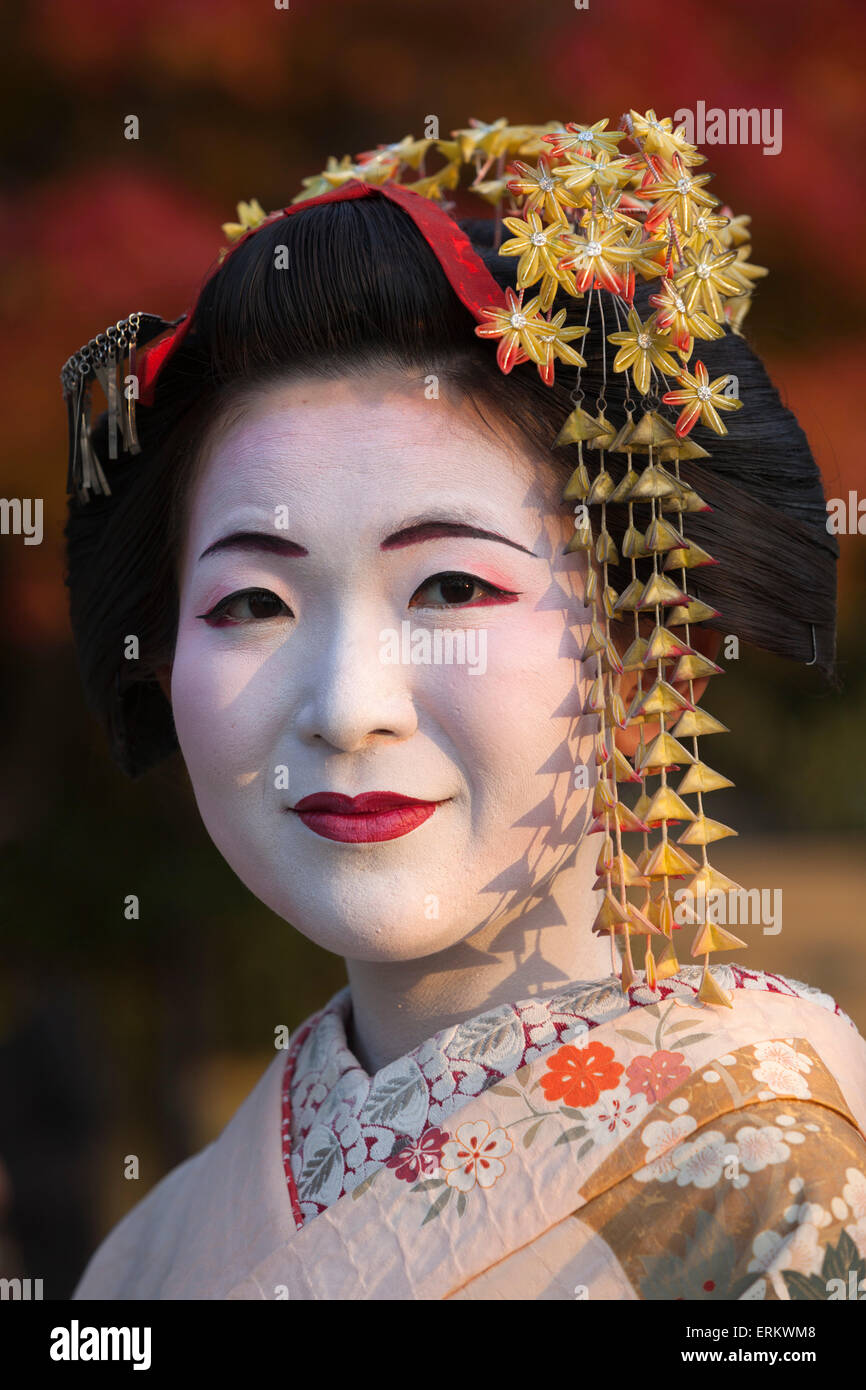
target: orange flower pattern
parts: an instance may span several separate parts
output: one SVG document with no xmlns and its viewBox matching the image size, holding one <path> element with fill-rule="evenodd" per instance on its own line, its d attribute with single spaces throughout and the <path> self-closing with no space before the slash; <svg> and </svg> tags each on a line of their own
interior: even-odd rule
<svg viewBox="0 0 866 1390">
<path fill-rule="evenodd" d="M 549 1072 L 540 1079 L 547 1101 L 563 1100 L 567 1106 L 576 1108 L 594 1104 L 602 1091 L 617 1088 L 623 1069 L 622 1064 L 615 1062 L 613 1049 L 595 1041 L 582 1049 L 567 1043 L 545 1061 Z"/>
</svg>

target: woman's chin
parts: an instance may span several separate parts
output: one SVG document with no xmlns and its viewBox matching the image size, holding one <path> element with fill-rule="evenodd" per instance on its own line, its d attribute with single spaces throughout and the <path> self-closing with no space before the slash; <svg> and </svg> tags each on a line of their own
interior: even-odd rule
<svg viewBox="0 0 866 1390">
<path fill-rule="evenodd" d="M 256 895 L 269 907 L 309 940 L 323 949 L 349 959 L 381 963 L 407 961 L 428 956 L 447 949 L 468 934 L 465 916 L 458 911 L 450 912 L 447 920 L 437 917 L 425 917 L 423 905 L 419 913 L 420 894 L 414 893 L 402 897 L 389 892 L 379 904 L 371 894 L 364 904 L 355 904 L 348 910 L 334 903 L 312 902 L 306 896 L 301 902 L 294 893 L 290 899 L 279 894 L 271 896 L 257 890 Z"/>
</svg>

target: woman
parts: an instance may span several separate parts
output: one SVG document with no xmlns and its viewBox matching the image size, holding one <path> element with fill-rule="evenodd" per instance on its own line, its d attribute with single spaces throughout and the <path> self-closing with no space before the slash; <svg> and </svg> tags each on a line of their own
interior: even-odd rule
<svg viewBox="0 0 866 1390">
<path fill-rule="evenodd" d="M 705 846 L 732 830 L 705 815 L 703 793 L 731 784 L 704 762 L 698 738 L 723 727 L 697 707 L 726 633 L 834 674 L 834 554 L 819 475 L 803 434 L 739 331 L 753 279 L 743 221 L 718 214 L 683 135 L 651 113 L 624 118 L 624 128 L 474 126 L 451 141 L 406 141 L 333 168 L 280 214 L 242 204 L 232 247 L 177 326 L 142 315 L 91 349 L 110 407 L 90 436 L 80 356 L 66 365 L 71 430 L 69 576 L 73 625 L 86 689 L 124 769 L 136 776 L 180 745 L 204 824 L 226 861 L 262 902 L 347 965 L 348 985 L 293 1034 L 219 1138 L 167 1176 L 114 1230 L 89 1263 L 76 1298 L 840 1298 L 838 1268 L 866 1275 L 866 1043 L 832 999 L 805 984 L 737 965 L 709 967 L 709 952 L 744 946 L 718 905 L 744 899 L 709 863 Z M 456 222 L 435 203 L 467 161 L 483 196 L 511 204 L 504 246 L 495 219 Z M 126 393 L 145 404 L 137 418 L 113 385 L 134 333 L 152 344 L 139 377 L 131 354 Z M 112 462 L 111 434 L 120 426 L 127 454 Z M 420 161 L 438 152 L 446 162 L 431 176 Z M 636 935 L 647 938 L 642 970 L 632 952 Z"/>
</svg>

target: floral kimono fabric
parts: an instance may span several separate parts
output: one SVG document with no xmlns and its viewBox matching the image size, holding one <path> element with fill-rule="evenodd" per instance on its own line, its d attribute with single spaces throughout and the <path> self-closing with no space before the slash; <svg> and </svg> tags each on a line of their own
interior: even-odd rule
<svg viewBox="0 0 866 1390">
<path fill-rule="evenodd" d="M 351 999 L 346 989 L 298 1030 L 216 1141 L 168 1175 L 114 1230 L 90 1262 L 75 1298 L 408 1300 L 413 1299 L 835 1299 L 866 1293 L 866 1042 L 830 997 L 783 977 L 726 966 L 713 971 L 734 998 L 731 1010 L 698 1003 L 699 967 L 687 967 L 652 991 L 640 980 L 624 1000 L 614 982 L 573 986 L 552 996 L 504 1005 L 437 1035 L 370 1078 L 345 1042 Z"/>
<path fill-rule="evenodd" d="M 681 995 L 630 1009 L 525 1064 L 462 1107 L 449 1123 L 437 1122 L 400 1145 L 369 1176 L 299 1230 L 286 1286 L 291 1297 L 545 1299 L 824 1299 L 850 1296 L 852 1271 L 866 1282 L 866 1044 L 846 1017 L 804 997 L 737 988 L 730 1016 Z"/>
</svg>

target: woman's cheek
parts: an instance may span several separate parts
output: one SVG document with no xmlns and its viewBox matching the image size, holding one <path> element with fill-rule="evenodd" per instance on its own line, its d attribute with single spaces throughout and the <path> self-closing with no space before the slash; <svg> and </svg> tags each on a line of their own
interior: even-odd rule
<svg viewBox="0 0 866 1390">
<path fill-rule="evenodd" d="M 173 667 L 171 690 L 174 719 L 181 748 L 191 776 L 206 776 L 223 781 L 236 779 L 239 769 L 250 770 L 250 760 L 260 739 L 259 721 L 251 707 L 255 701 L 256 677 L 261 665 L 252 654 L 234 650 L 214 654 L 208 643 L 191 641 L 178 644 Z"/>
<path fill-rule="evenodd" d="M 544 702 L 537 712 L 554 711 L 568 688 L 573 687 L 579 672 L 580 640 L 576 640 L 566 621 L 566 615 L 561 608 L 533 608 L 526 605 L 515 611 L 513 622 L 490 629 L 487 638 L 487 669 L 490 677 L 505 682 L 515 703 L 520 703 L 530 685 L 535 698 L 541 696 Z"/>
<path fill-rule="evenodd" d="M 526 608 L 509 623 L 490 628 L 487 633 L 485 669 L 474 671 L 467 666 L 414 667 L 416 683 L 424 679 L 437 722 L 450 733 L 468 768 L 483 767 L 488 777 L 496 771 L 497 782 L 512 775 L 524 782 L 527 767 L 536 770 L 554 748 L 566 741 L 580 707 L 575 681 L 580 671 L 577 646 L 560 610 L 540 611 Z"/>
</svg>

